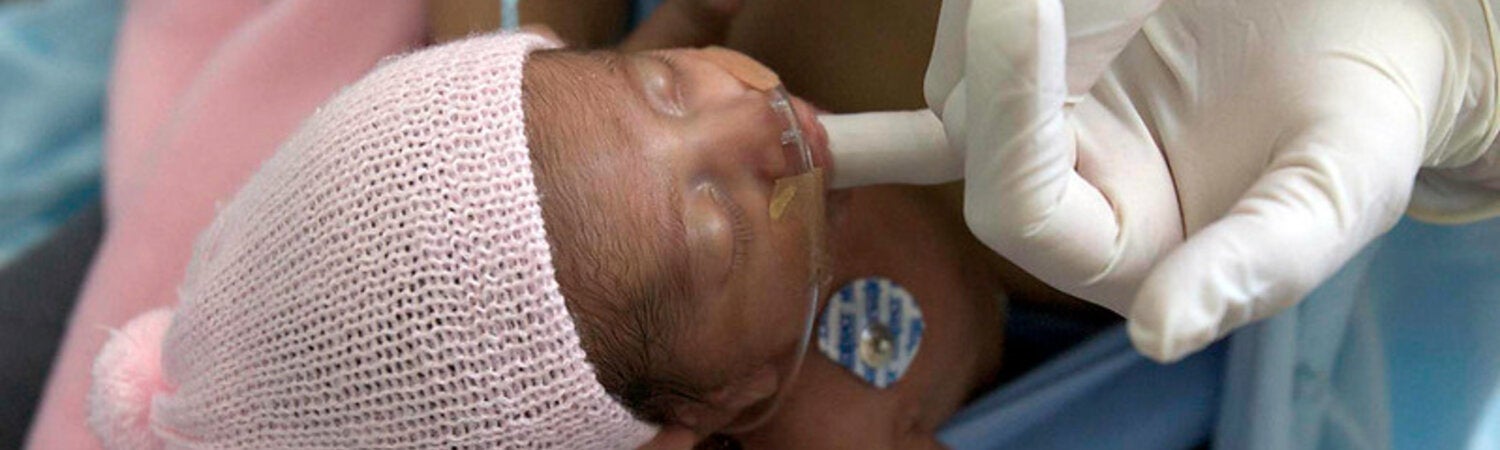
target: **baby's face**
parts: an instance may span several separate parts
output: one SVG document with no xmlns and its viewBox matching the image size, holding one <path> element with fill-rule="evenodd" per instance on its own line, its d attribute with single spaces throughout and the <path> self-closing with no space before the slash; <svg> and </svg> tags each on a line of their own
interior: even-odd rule
<svg viewBox="0 0 1500 450">
<path fill-rule="evenodd" d="M 527 127 L 537 159 L 549 234 L 554 243 L 559 278 L 589 353 L 607 387 L 650 418 L 681 423 L 702 432 L 720 429 L 765 407 L 789 377 L 808 307 L 810 259 L 804 217 L 773 218 L 770 210 L 775 180 L 795 174 L 795 166 L 783 155 L 782 133 L 789 126 L 770 107 L 770 94 L 744 83 L 746 67 L 734 67 L 694 49 L 634 54 L 554 52 L 534 54 L 526 67 Z M 795 99 L 800 124 L 813 147 L 818 166 L 827 165 L 826 143 L 808 105 Z"/>
</svg>

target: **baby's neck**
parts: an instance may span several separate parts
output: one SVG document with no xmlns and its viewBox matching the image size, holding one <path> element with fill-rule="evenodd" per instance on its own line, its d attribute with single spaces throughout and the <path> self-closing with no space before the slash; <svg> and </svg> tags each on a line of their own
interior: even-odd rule
<svg viewBox="0 0 1500 450">
<path fill-rule="evenodd" d="M 841 242 L 856 244 L 856 248 L 840 248 L 841 273 L 848 278 L 875 276 L 890 278 L 911 293 L 922 311 L 926 326 L 918 353 L 906 375 L 887 390 L 895 390 L 904 407 L 913 412 L 914 426 L 908 429 L 916 433 L 933 432 L 970 399 L 990 388 L 999 373 L 1002 351 L 1004 298 L 999 274 L 988 249 L 974 239 L 965 226 L 960 212 L 943 201 L 942 190 L 888 187 L 856 190 L 848 212 L 849 218 L 879 217 L 883 220 L 860 221 L 854 226 L 843 228 Z"/>
</svg>

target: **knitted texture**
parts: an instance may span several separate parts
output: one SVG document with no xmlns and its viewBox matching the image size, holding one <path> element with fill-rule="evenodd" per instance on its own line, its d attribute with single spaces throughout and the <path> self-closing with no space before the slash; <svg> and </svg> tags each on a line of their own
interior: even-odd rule
<svg viewBox="0 0 1500 450">
<path fill-rule="evenodd" d="M 604 391 L 585 355 L 555 279 L 524 131 L 521 90 L 522 66 L 529 51 L 553 45 L 536 35 L 512 34 L 476 38 L 409 55 L 384 64 L 321 108 L 224 208 L 198 242 L 161 353 L 166 385 L 149 404 L 151 430 L 173 448 L 635 448 L 655 433 Z M 103 405 L 95 397 L 93 409 L 131 410 Z"/>
</svg>

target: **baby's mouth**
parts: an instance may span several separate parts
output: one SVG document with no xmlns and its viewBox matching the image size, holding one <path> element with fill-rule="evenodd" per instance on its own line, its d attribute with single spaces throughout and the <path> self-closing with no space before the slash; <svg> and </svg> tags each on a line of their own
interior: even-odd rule
<svg viewBox="0 0 1500 450">
<path fill-rule="evenodd" d="M 816 117 L 828 113 L 795 95 L 790 97 L 804 140 L 810 148 L 813 165 L 824 172 L 825 186 L 834 170 L 834 162 L 829 148 L 827 132 L 821 122 Z M 829 230 L 837 230 L 843 217 L 850 194 L 849 190 L 841 189 L 836 190 L 830 189 L 825 191 L 825 206 Z"/>
<path fill-rule="evenodd" d="M 812 150 L 812 157 L 814 166 L 823 169 L 825 173 L 832 173 L 833 160 L 828 145 L 827 131 L 816 117 L 827 112 L 814 106 L 810 103 L 796 96 L 790 96 L 804 140 Z"/>
</svg>

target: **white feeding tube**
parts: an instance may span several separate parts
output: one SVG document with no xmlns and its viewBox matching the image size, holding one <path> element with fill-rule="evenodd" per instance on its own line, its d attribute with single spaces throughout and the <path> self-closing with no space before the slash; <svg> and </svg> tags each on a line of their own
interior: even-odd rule
<svg viewBox="0 0 1500 450">
<path fill-rule="evenodd" d="M 907 184 L 930 185 L 959 180 L 963 177 L 963 154 L 949 147 L 942 123 L 932 112 L 925 110 L 826 115 L 817 117 L 827 132 L 829 149 L 834 163 L 831 184 L 835 189 L 878 184 Z"/>
</svg>

